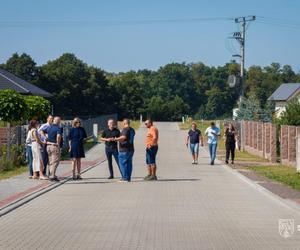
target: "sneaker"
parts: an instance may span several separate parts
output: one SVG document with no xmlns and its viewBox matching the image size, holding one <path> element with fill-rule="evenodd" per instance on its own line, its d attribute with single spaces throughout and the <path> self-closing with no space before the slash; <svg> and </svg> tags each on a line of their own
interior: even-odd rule
<svg viewBox="0 0 300 250">
<path fill-rule="evenodd" d="M 106 179 L 114 179 L 114 177 L 112 176 L 110 176 Z"/>
<path fill-rule="evenodd" d="M 55 182 L 59 182 L 60 180 L 56 177 L 57 178 L 53 177 L 55 178 L 49 178 L 50 181 Z"/>
<path fill-rule="evenodd" d="M 193 159 L 192 164 L 195 164 L 195 160 L 194 161 Z"/>
<path fill-rule="evenodd" d="M 128 181 L 123 180 L 125 179 L 121 179 L 117 182 L 123 183 Z"/>
<path fill-rule="evenodd" d="M 231 161 L 231 164 L 234 164 L 234 161 Z"/>
<path fill-rule="evenodd" d="M 143 178 L 144 180 L 148 180 L 151 176 L 152 175 L 148 175 Z"/>
<path fill-rule="evenodd" d="M 157 177 L 155 176 L 150 176 L 148 179 L 148 181 L 156 181 L 157 179 Z"/>
<path fill-rule="evenodd" d="M 197 166 L 198 162 L 197 159 L 194 164 L 196 164 Z"/>
<path fill-rule="evenodd" d="M 227 164 L 229 164 L 229 161 L 227 160 L 224 162 Z"/>
<path fill-rule="evenodd" d="M 82 180 L 82 179 L 81 175 L 77 175 L 77 180 Z"/>
</svg>

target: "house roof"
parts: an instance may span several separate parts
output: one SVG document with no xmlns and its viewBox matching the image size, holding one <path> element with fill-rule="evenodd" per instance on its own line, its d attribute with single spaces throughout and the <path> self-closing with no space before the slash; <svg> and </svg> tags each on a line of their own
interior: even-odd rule
<svg viewBox="0 0 300 250">
<path fill-rule="evenodd" d="M 294 93 L 300 89 L 300 83 L 283 83 L 285 84 L 281 84 L 277 90 L 267 99 L 270 101 L 287 101 Z"/>
<path fill-rule="evenodd" d="M 12 89 L 16 91 L 21 94 L 28 95 L 35 95 L 39 96 L 48 97 L 52 96 L 51 94 L 44 90 L 32 84 L 31 84 L 7 71 L 0 68 L 0 90 L 7 89 Z"/>
</svg>

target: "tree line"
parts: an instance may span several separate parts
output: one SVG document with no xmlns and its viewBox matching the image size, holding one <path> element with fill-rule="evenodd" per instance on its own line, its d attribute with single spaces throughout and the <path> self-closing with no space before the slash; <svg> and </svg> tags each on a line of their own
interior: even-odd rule
<svg viewBox="0 0 300 250">
<path fill-rule="evenodd" d="M 149 116 L 155 120 L 179 120 L 184 115 L 188 115 L 198 119 L 207 119 L 226 118 L 232 116 L 232 109 L 236 107 L 241 89 L 241 84 L 231 88 L 227 81 L 229 75 L 239 75 L 239 64 L 233 61 L 218 67 L 208 66 L 203 63 L 171 63 L 161 67 L 157 70 L 143 70 L 114 73 L 106 72 L 100 68 L 89 65 L 77 58 L 74 54 L 66 53 L 54 60 L 49 61 L 39 67 L 29 54 L 19 54 L 15 53 L 4 63 L 0 67 L 53 94 L 50 100 L 54 108 L 54 112 L 64 117 L 71 116 L 89 116 L 113 113 L 118 113 L 120 118 L 127 117 L 133 119 L 139 118 L 140 113 L 144 116 Z M 267 99 L 281 83 L 294 82 L 300 82 L 300 74 L 293 71 L 292 67 L 288 65 L 281 66 L 277 62 L 265 67 L 252 66 L 246 71 L 245 88 L 245 94 L 250 103 L 254 102 L 261 110 L 268 109 Z"/>
</svg>

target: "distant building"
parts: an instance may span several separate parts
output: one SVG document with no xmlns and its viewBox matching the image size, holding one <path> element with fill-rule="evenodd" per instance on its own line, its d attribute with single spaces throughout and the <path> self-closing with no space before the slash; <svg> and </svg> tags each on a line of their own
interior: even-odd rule
<svg viewBox="0 0 300 250">
<path fill-rule="evenodd" d="M 46 97 L 51 97 L 52 95 L 46 91 L 32 84 L 31 84 L 7 71 L 2 69 L 0 69 L 0 90 L 8 89 L 12 89 L 23 95 L 32 95 Z"/>
<path fill-rule="evenodd" d="M 268 101 L 272 101 L 275 102 L 275 108 L 276 116 L 279 117 L 285 109 L 285 108 L 287 104 L 291 99 L 296 98 L 300 101 L 300 83 L 283 83 L 285 84 L 281 84 L 279 88 L 268 98 Z"/>
</svg>

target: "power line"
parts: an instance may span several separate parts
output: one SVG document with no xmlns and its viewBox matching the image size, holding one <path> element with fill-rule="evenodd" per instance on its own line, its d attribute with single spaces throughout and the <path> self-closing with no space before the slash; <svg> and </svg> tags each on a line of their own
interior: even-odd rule
<svg viewBox="0 0 300 250">
<path fill-rule="evenodd" d="M 143 25 L 147 24 L 166 23 L 186 23 L 197 22 L 220 21 L 231 21 L 235 18 L 225 17 L 211 17 L 209 18 L 189 18 L 167 19 L 156 19 L 134 20 L 17 20 L 0 20 L 0 25 L 20 26 L 29 25 L 54 25 L 52 26 L 61 25 L 97 25 L 101 26 L 118 25 Z"/>
</svg>

